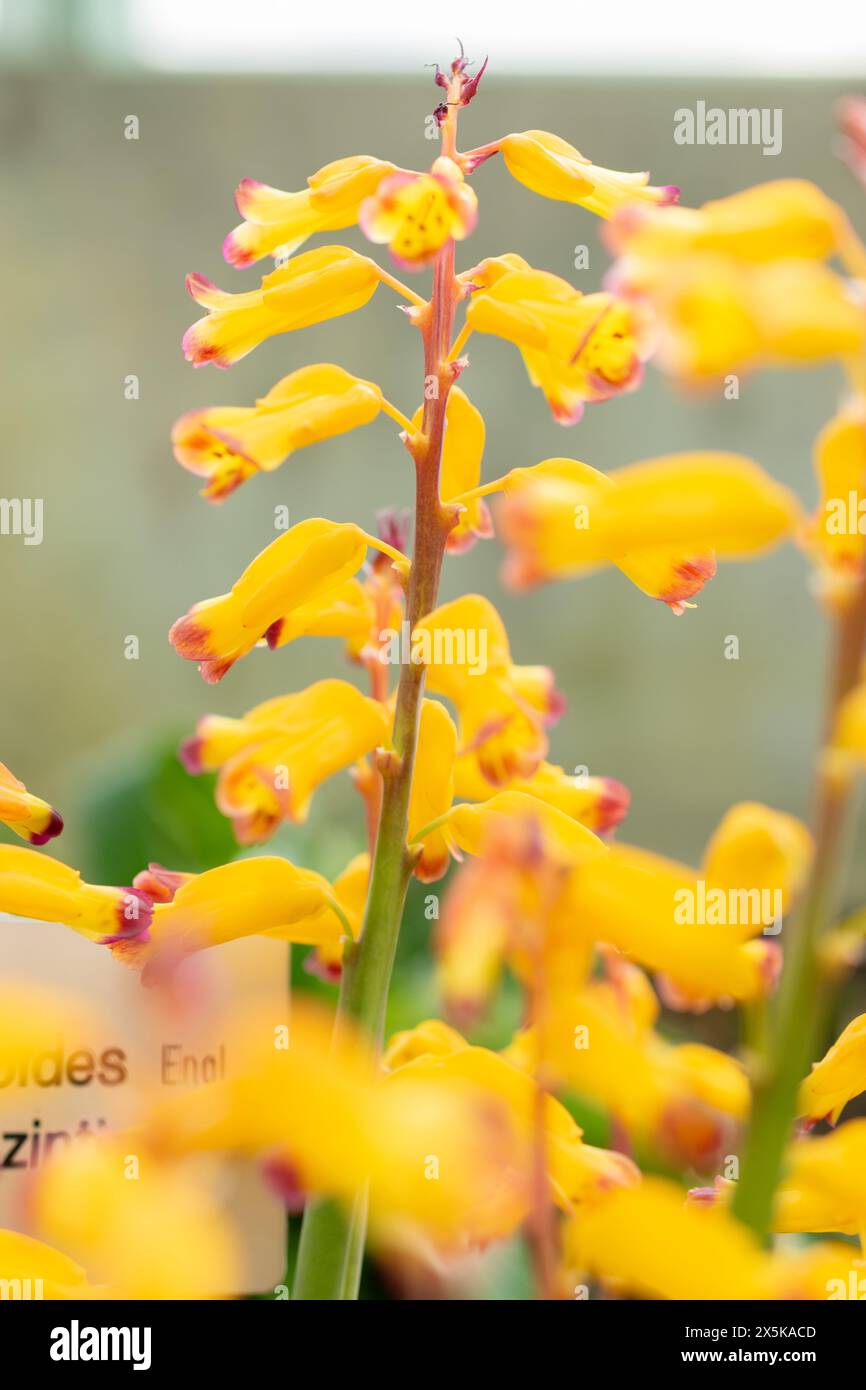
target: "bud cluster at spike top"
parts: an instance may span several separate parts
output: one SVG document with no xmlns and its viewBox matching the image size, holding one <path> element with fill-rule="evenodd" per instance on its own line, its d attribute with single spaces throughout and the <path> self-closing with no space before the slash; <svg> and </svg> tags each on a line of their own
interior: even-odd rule
<svg viewBox="0 0 866 1390">
<path fill-rule="evenodd" d="M 290 1046 L 274 1046 L 275 1020 L 250 1004 L 231 1024 L 232 1075 L 174 1098 L 143 1101 L 132 1131 L 61 1148 L 31 1181 L 26 1232 L 0 1230 L 0 1279 L 40 1278 L 47 1298 L 210 1298 L 244 1293 L 239 1238 L 220 1196 L 240 1155 L 304 1222 L 292 1298 L 356 1299 L 364 1251 L 399 1297 L 431 1289 L 473 1297 L 472 1271 L 491 1251 L 524 1241 L 539 1298 L 570 1299 L 576 1286 L 647 1299 L 822 1300 L 864 1266 L 866 1125 L 846 1110 L 866 1089 L 866 1015 L 843 1018 L 834 1039 L 821 1031 L 835 991 L 866 956 L 866 913 L 838 922 L 827 883 L 857 779 L 866 769 L 866 541 L 861 530 L 827 525 L 833 499 L 866 494 L 866 253 L 844 211 L 815 185 L 788 177 L 689 208 L 673 185 L 599 165 L 558 134 L 530 128 L 461 149 L 457 126 L 487 70 L 461 55 L 435 71 L 438 150 L 428 169 L 403 169 L 378 152 L 336 157 L 293 192 L 243 177 L 223 257 L 242 277 L 230 291 L 193 272 L 186 287 L 204 312 L 182 338 L 188 362 L 229 368 L 268 339 L 363 311 L 375 294 L 396 295 L 395 348 L 417 351 L 417 399 L 394 404 L 387 387 L 332 361 L 291 365 L 252 400 L 220 378 L 212 403 L 184 412 L 170 432 L 176 462 L 203 482 L 202 498 L 231 508 L 240 487 L 267 489 L 271 472 L 309 467 L 323 443 L 350 468 L 353 430 L 391 431 L 395 493 L 369 499 L 381 523 L 303 516 L 254 555 L 225 556 L 225 592 L 200 598 L 193 568 L 168 640 L 209 686 L 227 680 L 225 700 L 205 699 L 177 754 L 188 777 L 208 777 L 238 852 L 216 868 L 143 862 L 130 887 L 93 884 L 42 848 L 64 828 L 59 814 L 0 763 L 0 821 L 27 844 L 0 844 L 0 913 L 71 927 L 117 969 L 193 1015 L 206 993 L 206 954 L 251 936 L 294 944 L 327 1000 L 291 999 Z M 541 651 L 514 650 L 502 612 L 484 593 L 439 597 L 440 571 L 478 543 L 501 546 L 505 586 L 630 583 L 627 601 L 683 620 L 684 641 L 701 641 L 700 595 L 727 562 L 756 560 L 785 543 L 798 547 L 840 650 L 816 777 L 819 834 L 790 812 L 743 797 L 710 826 L 699 862 L 639 846 L 628 832 L 629 787 L 608 772 L 559 764 L 553 747 L 575 747 L 584 734 Z M 581 456 L 488 458 L 486 422 L 471 397 L 489 335 L 517 349 L 528 376 L 527 408 L 568 428 L 578 454 L 583 413 L 639 389 L 648 364 L 686 388 L 707 390 L 733 373 L 833 365 L 846 383 L 841 409 L 815 433 L 816 508 L 750 456 L 719 444 L 645 458 L 639 449 L 609 472 Z M 557 208 L 568 236 L 585 215 L 600 217 L 613 264 L 589 293 L 509 249 L 477 261 L 465 247 L 483 214 L 484 181 L 505 175 Z M 411 879 L 440 886 L 423 944 L 440 1012 L 388 1036 L 383 1028 L 395 951 Z M 82 1026 L 75 993 L 0 984 L 0 1076 Z M 356 842 L 328 875 L 272 850 L 281 827 L 306 823 L 325 781 L 336 783 L 355 809 Z M 297 689 L 287 647 L 304 636 L 338 644 L 343 672 Z M 237 662 L 272 670 L 274 695 L 250 708 L 230 696 Z M 738 1014 L 747 1045 L 708 1046 L 700 1019 L 714 1010 Z M 850 102 L 843 111 L 847 162 L 862 174 L 863 112 Z M 392 507 L 407 466 L 418 481 L 412 524 Z M 498 1011 L 521 1022 L 494 1047 L 474 1040 Z M 143 1155 L 142 1182 L 122 1181 L 122 1158 L 131 1144 Z M 334 239 L 352 227 L 369 243 L 364 253 Z M 800 913 L 801 950 L 790 951 L 789 915 Z M 573 1114 L 596 1116 L 590 1143 Z M 664 802 L 663 784 L 640 795 Z"/>
</svg>

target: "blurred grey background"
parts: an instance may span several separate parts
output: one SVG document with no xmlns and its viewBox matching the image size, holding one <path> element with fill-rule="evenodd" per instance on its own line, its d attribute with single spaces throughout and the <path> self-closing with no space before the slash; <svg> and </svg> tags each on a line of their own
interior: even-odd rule
<svg viewBox="0 0 866 1390">
<path fill-rule="evenodd" d="M 221 238 L 238 221 L 231 194 L 242 175 L 294 190 L 314 169 L 343 154 L 366 152 L 419 168 L 436 156 L 424 124 L 438 97 L 429 71 L 343 76 L 156 72 L 86 60 L 73 29 L 59 24 L 38 54 L 6 53 L 0 93 L 0 172 L 5 210 L 0 233 L 5 330 L 1 495 L 44 498 L 45 536 L 41 547 L 0 537 L 0 758 L 65 813 L 68 828 L 57 852 L 92 873 L 103 864 L 88 817 L 102 790 L 169 748 L 206 710 L 238 715 L 255 702 L 325 675 L 349 674 L 338 643 L 305 639 L 277 653 L 255 652 L 212 689 L 167 646 L 167 629 L 194 601 L 224 591 L 274 535 L 274 507 L 286 503 L 294 519 L 320 514 L 374 528 L 377 509 L 411 504 L 411 466 L 388 420 L 297 454 L 274 475 L 255 479 L 218 509 L 198 498 L 198 481 L 173 462 L 168 434 L 179 413 L 211 404 L 248 404 L 294 367 L 327 360 L 372 379 L 409 415 L 421 397 L 418 340 L 384 288 L 365 310 L 304 332 L 272 339 L 228 372 L 191 369 L 180 352 L 181 335 L 200 312 L 184 292 L 184 274 L 195 268 L 233 291 L 256 285 L 260 268 L 238 273 L 221 261 Z M 728 804 L 751 797 L 804 815 L 820 716 L 826 629 L 808 590 L 807 565 L 791 546 L 748 564 L 723 566 L 693 611 L 678 620 L 615 571 L 514 597 L 500 587 L 500 549 L 494 540 L 447 564 L 442 597 L 477 588 L 490 596 L 505 616 L 517 662 L 553 664 L 569 708 L 551 738 L 555 760 L 620 777 L 634 793 L 626 837 L 692 861 Z M 598 163 L 682 185 L 684 203 L 695 204 L 769 178 L 798 175 L 817 181 L 866 232 L 866 197 L 834 156 L 833 103 L 856 83 L 839 79 L 502 75 L 491 33 L 490 65 L 477 100 L 460 121 L 464 147 L 532 126 L 558 132 Z M 638 394 L 593 408 L 568 432 L 553 422 L 513 348 L 477 337 L 463 383 L 487 422 L 486 477 L 560 453 L 608 470 L 657 453 L 710 446 L 749 453 L 813 505 L 812 442 L 837 403 L 841 380 L 835 370 L 764 374 L 744 381 L 738 401 L 684 398 L 651 371 Z M 475 176 L 482 209 L 477 234 L 459 249 L 461 266 L 510 249 L 592 291 L 609 265 L 592 214 L 529 194 L 493 159 Z M 697 103 L 783 109 L 783 152 L 768 159 L 758 147 L 680 147 L 673 142 L 674 111 Z M 315 804 L 309 835 L 360 836 L 360 811 L 346 778 L 326 786 Z M 164 798 L 142 830 L 142 845 L 161 839 Z M 574 271 L 575 247 L 590 247 L 590 269 Z M 355 229 L 328 238 L 369 250 Z M 724 659 L 725 637 L 739 637 L 740 660 Z M 125 400 L 124 379 L 140 378 L 140 400 Z M 123 138 L 128 115 L 139 118 L 139 140 Z M 129 634 L 140 640 L 140 660 L 124 658 Z M 448 30 L 430 60 L 451 57 Z M 862 860 L 850 897 L 866 888 Z"/>
</svg>

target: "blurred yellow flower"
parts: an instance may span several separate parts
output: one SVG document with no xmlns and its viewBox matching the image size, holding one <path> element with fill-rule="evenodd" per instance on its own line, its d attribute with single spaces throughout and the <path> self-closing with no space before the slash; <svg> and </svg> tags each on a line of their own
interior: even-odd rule
<svg viewBox="0 0 866 1390">
<path fill-rule="evenodd" d="M 90 1286 L 85 1270 L 58 1250 L 26 1235 L 10 1230 L 0 1230 L 0 1285 L 5 1289 L 4 1298 L 15 1299 L 75 1300 L 98 1296 L 104 1291 Z"/>
<path fill-rule="evenodd" d="M 243 1291 L 243 1274 L 236 1236 L 223 1214 L 209 1172 L 199 1163 L 172 1161 L 146 1145 L 138 1135 L 127 1134 L 69 1144 L 41 1167 L 30 1195 L 30 1212 L 35 1229 L 49 1241 L 73 1252 L 109 1296 L 132 1299 L 192 1299 L 229 1296 Z"/>
<path fill-rule="evenodd" d="M 804 530 L 804 544 L 816 563 L 820 593 L 836 608 L 843 608 L 851 601 L 866 565 L 866 404 L 854 401 L 839 412 L 823 429 L 816 442 L 814 453 L 814 463 L 819 485 L 819 505 Z"/>
<path fill-rule="evenodd" d="M 813 1064 L 810 1074 L 801 1084 L 798 1103 L 800 1114 L 808 1120 L 815 1122 L 826 1118 L 835 1125 L 846 1103 L 866 1090 L 866 1014 L 861 1014 L 849 1023 L 821 1060 Z"/>
<path fill-rule="evenodd" d="M 579 576 L 611 563 L 621 569 L 642 591 L 664 602 L 679 614 L 715 571 L 715 556 L 733 559 L 760 553 L 793 532 L 801 516 L 795 496 L 746 457 L 718 452 L 672 455 L 636 463 L 607 476 L 578 461 L 561 458 L 546 460 L 532 468 L 516 469 L 486 489 L 506 492 L 499 525 L 509 551 L 506 578 L 520 589 L 554 577 Z"/>
<path fill-rule="evenodd" d="M 458 1032 L 435 1020 L 428 1020 L 414 1029 L 393 1036 L 386 1051 L 383 1064 L 391 1071 L 390 1085 L 399 1085 L 403 1080 L 424 1078 L 473 1084 L 504 1102 L 517 1133 L 529 1149 L 537 1135 L 538 1091 L 532 1077 L 499 1054 L 488 1049 L 469 1045 Z M 577 1206 L 617 1185 L 630 1185 L 639 1181 L 638 1169 L 625 1155 L 583 1144 L 582 1131 L 568 1111 L 553 1095 L 543 1094 L 541 1109 L 546 1168 L 553 1198 L 562 1211 L 574 1211 Z M 528 1213 L 527 1205 L 510 1213 L 508 1224 L 499 1234 L 504 1236 L 517 1227 Z"/>
<path fill-rule="evenodd" d="M 761 935 L 766 927 L 777 935 L 783 914 L 802 887 L 811 861 L 812 841 L 806 828 L 794 818 L 752 802 L 732 807 L 709 842 L 699 871 L 637 848 L 618 843 L 577 877 L 574 892 L 576 918 L 596 940 L 607 942 L 662 976 L 667 1002 L 680 1007 L 703 1009 L 713 1003 L 751 1000 L 765 995 L 775 982 L 779 950 Z"/>
</svg>

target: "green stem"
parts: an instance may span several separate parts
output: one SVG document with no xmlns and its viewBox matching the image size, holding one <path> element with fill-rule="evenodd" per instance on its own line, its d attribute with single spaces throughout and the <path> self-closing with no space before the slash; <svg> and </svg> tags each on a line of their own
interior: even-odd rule
<svg viewBox="0 0 866 1390">
<path fill-rule="evenodd" d="M 798 1088 L 815 1056 L 830 1001 L 830 986 L 819 965 L 819 939 L 832 923 L 843 862 L 851 799 L 849 784 L 820 768 L 816 817 L 816 848 L 813 869 L 799 918 L 790 930 L 778 1000 L 772 1016 L 768 1049 L 758 1061 L 751 1121 L 743 1154 L 742 1173 L 732 1206 L 736 1215 L 763 1239 L 771 1228 L 774 1197 L 796 1108 Z M 825 731 L 825 742 L 832 734 L 841 701 L 857 683 L 866 639 L 866 582 L 861 582 L 857 595 L 838 621 L 836 649 Z"/>
<path fill-rule="evenodd" d="M 345 951 L 337 1019 L 350 1017 L 368 1033 L 378 1049 L 382 1042 L 388 993 L 408 886 L 415 857 L 406 844 L 409 806 L 425 672 L 422 665 L 409 662 L 402 667 L 398 688 L 392 755 L 382 759 L 383 797 L 361 939 Z M 426 399 L 421 435 L 408 441 L 416 463 L 415 535 L 407 607 L 410 630 L 435 606 L 446 539 L 456 519 L 456 510 L 443 508 L 439 495 L 439 477 L 447 400 L 454 373 L 446 360 L 452 334 L 455 301 L 454 242 L 447 243 L 437 261 L 428 316 L 422 324 L 425 354 L 425 382 L 437 381 L 438 391 Z M 334 1300 L 357 1297 L 366 1227 L 366 1212 L 357 1203 L 352 1221 L 331 1200 L 315 1199 L 305 1209 L 293 1294 L 295 1300 L 323 1299 Z"/>
</svg>

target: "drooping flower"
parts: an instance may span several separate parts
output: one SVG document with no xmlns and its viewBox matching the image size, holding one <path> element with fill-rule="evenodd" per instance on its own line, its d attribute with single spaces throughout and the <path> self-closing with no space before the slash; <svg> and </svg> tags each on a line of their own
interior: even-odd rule
<svg viewBox="0 0 866 1390">
<path fill-rule="evenodd" d="M 459 387 L 454 386 L 449 390 L 445 415 L 446 425 L 440 467 L 440 494 L 442 501 L 446 503 L 477 488 L 480 480 L 485 441 L 485 425 L 482 415 Z M 492 536 L 492 525 L 486 505 L 482 497 L 470 497 L 464 505 L 456 526 L 449 533 L 445 548 L 451 553 L 461 553 L 469 549 L 477 539 Z M 421 430 L 424 409 L 420 407 L 411 421 L 416 430 Z"/>
<path fill-rule="evenodd" d="M 513 783 L 510 789 L 525 792 L 548 802 L 597 833 L 604 834 L 616 828 L 626 816 L 630 800 L 630 792 L 622 783 L 612 777 L 572 775 L 566 774 L 562 768 L 544 761 L 531 778 Z"/>
<path fill-rule="evenodd" d="M 496 789 L 516 777 L 531 777 L 547 752 L 546 728 L 558 718 L 564 708 L 549 668 L 517 666 L 512 662 L 508 635 L 501 617 L 487 598 L 472 593 L 440 606 L 417 624 L 412 634 L 413 646 L 427 667 L 427 689 L 452 701 L 459 714 L 459 753 L 473 763 L 478 773 Z"/>
<path fill-rule="evenodd" d="M 812 1123 L 826 1118 L 835 1125 L 848 1102 L 866 1090 L 866 1014 L 861 1014 L 849 1023 L 821 1060 L 813 1064 L 810 1074 L 801 1084 L 798 1103 L 800 1114 Z"/>
<path fill-rule="evenodd" d="M 568 865 L 585 864 L 605 852 L 604 843 L 580 822 L 555 806 L 527 793 L 510 790 L 496 793 L 487 800 L 476 804 L 457 803 L 441 818 L 440 828 L 455 857 L 463 853 L 477 855 L 482 852 L 492 827 L 499 818 L 524 820 L 537 831 L 539 844 L 545 854 L 556 861 Z"/>
<path fill-rule="evenodd" d="M 477 219 L 477 198 L 457 164 L 447 156 L 441 156 L 434 161 L 429 173 L 394 172 L 381 181 L 376 190 L 361 206 L 359 219 L 362 232 L 374 243 L 387 244 L 393 258 L 402 268 L 416 269 L 430 262 L 449 239 L 462 240 L 472 233 Z"/>
<path fill-rule="evenodd" d="M 330 603 L 345 583 L 362 567 L 369 546 L 389 554 L 402 574 L 408 570 L 408 560 L 352 523 L 337 523 L 314 517 L 293 526 L 257 556 L 228 593 L 196 605 L 170 629 L 169 639 L 180 656 L 200 663 L 201 674 L 208 683 L 218 682 L 234 663 L 264 639 L 273 648 L 304 631 L 313 619 L 312 608 Z M 292 628 L 295 617 L 301 618 L 301 629 Z"/>
<path fill-rule="evenodd" d="M 220 810 L 231 819 L 239 844 L 255 844 L 268 840 L 283 820 L 303 822 L 307 817 L 313 792 L 325 780 L 389 740 L 390 722 L 386 708 L 344 680 L 331 679 L 318 682 L 300 692 L 266 701 L 239 719 L 206 715 L 199 723 L 196 735 L 182 746 L 181 755 L 188 772 L 219 771 L 215 797 Z"/>
<path fill-rule="evenodd" d="M 208 480 L 201 496 L 218 503 L 256 473 L 273 471 L 296 450 L 372 422 L 384 406 L 381 391 L 374 383 L 363 380 L 332 364 L 317 364 L 299 369 L 282 379 L 253 407 L 217 406 L 185 413 L 172 429 L 172 442 L 176 460 L 191 472 Z"/>
<path fill-rule="evenodd" d="M 607 476 L 573 459 L 549 459 L 531 469 L 518 469 L 487 488 L 506 492 L 499 525 L 510 554 L 505 576 L 518 589 L 558 576 L 578 576 L 613 563 L 640 588 L 680 614 L 715 571 L 715 556 L 738 558 L 764 551 L 795 530 L 801 515 L 794 495 L 747 458 L 733 454 L 704 452 L 669 456 L 637 463 Z"/>
<path fill-rule="evenodd" d="M 32 849 L 0 844 L 0 911 L 41 921 L 62 923 L 91 940 L 101 944 L 116 937 L 131 937 L 145 931 L 150 923 L 152 906 L 150 898 L 138 889 L 93 885 L 83 882 L 77 871 Z"/>
<path fill-rule="evenodd" d="M 336 889 L 321 874 L 296 866 L 281 857 L 265 856 L 228 863 L 197 875 L 172 873 L 152 864 L 135 882 L 157 898 L 149 930 L 136 939 L 112 941 L 111 950 L 118 960 L 136 970 L 143 971 L 146 982 L 164 976 L 186 956 L 259 933 L 296 944 L 318 947 L 331 957 L 338 956 L 342 937 L 349 932 L 353 938 L 360 933 L 360 918 L 346 912 Z"/>
<path fill-rule="evenodd" d="M 731 808 L 708 844 L 700 871 L 625 844 L 613 843 L 608 853 L 575 877 L 574 916 L 596 940 L 610 943 L 663 978 L 667 1001 L 682 1007 L 702 1008 L 713 1002 L 761 998 L 774 983 L 778 964 L 776 945 L 761 938 L 765 928 L 778 933 L 781 917 L 805 881 L 812 852 L 812 840 L 804 826 L 794 818 L 753 802 Z"/>
<path fill-rule="evenodd" d="M 41 846 L 60 834 L 63 829 L 63 820 L 59 813 L 46 802 L 30 793 L 25 786 L 6 766 L 0 763 L 0 821 L 29 843 Z"/>
<path fill-rule="evenodd" d="M 208 315 L 193 324 L 182 339 L 185 358 L 198 367 L 210 362 L 219 367 L 228 367 L 242 358 L 268 337 L 316 324 L 365 306 L 380 284 L 380 271 L 372 260 L 342 246 L 325 246 L 306 252 L 263 278 L 260 289 L 236 294 L 222 291 L 205 277 L 194 273 L 187 277 L 187 288 L 192 298 L 208 310 Z"/>
<path fill-rule="evenodd" d="M 643 204 L 632 204 L 620 211 L 606 230 L 605 237 L 613 252 L 629 257 L 627 272 L 642 263 L 651 267 L 654 260 L 680 258 L 698 253 L 722 254 L 750 264 L 787 259 L 824 260 L 839 251 L 846 241 L 847 219 L 842 209 L 813 184 L 805 180 L 785 179 L 759 184 L 705 204 L 698 209 L 682 207 L 661 212 Z"/>
<path fill-rule="evenodd" d="M 626 300 L 611 293 L 583 294 L 566 281 L 548 272 L 534 270 L 518 257 L 507 256 L 486 262 L 467 273 L 467 284 L 475 288 L 465 316 L 471 330 L 500 336 L 520 348 L 531 382 L 542 390 L 557 422 L 568 425 L 580 420 L 585 403 L 600 402 L 638 387 L 648 346 L 641 311 Z"/>
<path fill-rule="evenodd" d="M 315 233 L 342 229 L 357 223 L 361 204 L 374 193 L 383 178 L 395 172 L 395 165 L 371 156 L 348 156 L 329 163 L 308 178 L 308 188 L 294 193 L 287 193 L 249 178 L 242 179 L 235 193 L 236 207 L 245 221 L 226 236 L 223 246 L 224 258 L 237 268 L 249 266 L 266 255 L 290 255 Z"/>
<path fill-rule="evenodd" d="M 457 746 L 457 730 L 448 712 L 442 704 L 432 699 L 424 699 L 421 708 L 417 748 L 408 813 L 408 838 L 410 842 L 431 823 L 436 821 L 451 808 L 454 795 L 454 770 Z M 420 842 L 420 855 L 414 866 L 414 874 L 421 882 L 434 882 L 443 876 L 450 863 L 449 845 L 442 830 L 437 828 Z"/>
<path fill-rule="evenodd" d="M 698 386 L 716 383 L 726 376 L 764 367 L 811 365 L 829 359 L 843 359 L 863 352 L 866 342 L 866 314 L 853 289 L 831 269 L 813 260 L 778 260 L 750 264 L 721 254 L 706 252 L 647 266 L 615 268 L 611 281 L 617 290 L 651 306 L 656 330 L 656 360 L 662 369 L 685 384 Z"/>
<path fill-rule="evenodd" d="M 545 131 L 531 130 L 509 135 L 497 142 L 507 168 L 514 178 L 534 192 L 548 198 L 580 205 L 604 218 L 610 218 L 620 209 L 634 204 L 665 205 L 676 203 L 680 190 L 674 186 L 654 187 L 649 185 L 649 173 L 622 173 L 595 165 L 564 139 Z"/>
<path fill-rule="evenodd" d="M 816 564 L 820 594 L 835 608 L 844 608 L 850 600 L 866 567 L 866 523 L 862 520 L 866 511 L 866 406 L 856 401 L 845 408 L 824 427 L 815 444 L 814 463 L 819 485 L 819 500 L 817 509 L 804 529 L 804 543 Z"/>
</svg>

